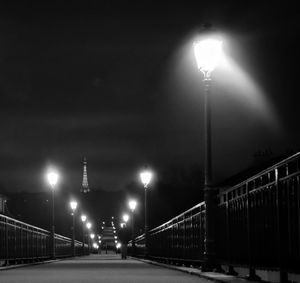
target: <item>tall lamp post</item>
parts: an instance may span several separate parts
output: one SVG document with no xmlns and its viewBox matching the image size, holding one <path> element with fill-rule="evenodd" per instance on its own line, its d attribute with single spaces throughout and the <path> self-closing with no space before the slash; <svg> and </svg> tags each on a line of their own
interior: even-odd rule
<svg viewBox="0 0 300 283">
<path fill-rule="evenodd" d="M 204 81 L 205 101 L 204 111 L 205 113 L 205 152 L 204 197 L 206 210 L 205 231 L 205 240 L 204 244 L 205 264 L 203 269 L 209 269 L 213 267 L 215 259 L 215 242 L 214 227 L 215 215 L 214 210 L 215 204 L 214 195 L 214 191 L 212 187 L 212 168 L 211 145 L 211 112 L 210 93 L 209 95 L 211 84 L 211 74 L 217 65 L 222 53 L 222 41 L 215 39 L 205 39 L 194 43 L 194 50 L 198 68 L 204 74 L 203 83 Z"/>
<path fill-rule="evenodd" d="M 85 237 L 85 223 L 87 219 L 86 215 L 82 214 L 81 216 L 82 226 L 82 254 L 84 254 Z"/>
<path fill-rule="evenodd" d="M 72 255 L 74 258 L 75 254 L 75 214 L 77 206 L 78 205 L 76 201 L 71 201 L 70 204 L 70 206 L 72 210 Z"/>
<path fill-rule="evenodd" d="M 128 204 L 131 211 L 131 217 L 132 233 L 132 246 L 134 249 L 135 244 L 134 239 L 134 211 L 137 205 L 137 204 L 136 200 L 132 200 L 134 199 L 130 200 Z"/>
<path fill-rule="evenodd" d="M 49 171 L 47 174 L 47 179 L 52 191 L 52 207 L 51 231 L 51 257 L 54 258 L 55 258 L 55 207 L 54 196 L 55 189 L 59 176 L 57 172 L 53 171 Z"/>
<path fill-rule="evenodd" d="M 93 225 L 89 222 L 87 222 L 86 226 L 88 230 L 90 230 L 92 226 Z M 90 240 L 88 237 L 88 251 L 90 254 Z"/>
<path fill-rule="evenodd" d="M 94 250 L 95 249 L 94 245 L 94 241 L 95 235 L 96 234 L 92 233 L 90 235 L 91 246 Z"/>
<path fill-rule="evenodd" d="M 152 172 L 148 170 L 145 170 L 140 173 L 140 178 L 142 183 L 144 187 L 145 195 L 145 201 L 144 205 L 145 213 L 145 255 L 147 258 L 148 254 L 148 228 L 147 209 L 147 190 L 152 178 Z"/>
</svg>

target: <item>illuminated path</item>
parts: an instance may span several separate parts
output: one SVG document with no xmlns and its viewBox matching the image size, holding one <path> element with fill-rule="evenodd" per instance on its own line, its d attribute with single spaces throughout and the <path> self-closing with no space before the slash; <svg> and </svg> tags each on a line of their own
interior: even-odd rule
<svg viewBox="0 0 300 283">
<path fill-rule="evenodd" d="M 0 282 L 3 283 L 63 283 L 92 283 L 96 282 L 111 283 L 124 282 L 128 283 L 169 282 L 175 283 L 194 282 L 208 283 L 209 281 L 195 276 L 178 271 L 156 266 L 139 261 L 130 259 L 125 260 L 121 260 L 119 255 L 92 255 L 85 257 L 80 257 L 73 259 L 68 259 L 46 264 L 34 265 L 13 269 L 0 271 Z"/>
</svg>

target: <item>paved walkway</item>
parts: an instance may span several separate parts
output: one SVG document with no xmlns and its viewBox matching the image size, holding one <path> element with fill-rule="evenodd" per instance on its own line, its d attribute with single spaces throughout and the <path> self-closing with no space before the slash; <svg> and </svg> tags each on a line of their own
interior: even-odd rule
<svg viewBox="0 0 300 283">
<path fill-rule="evenodd" d="M 140 283 L 161 282 L 166 283 L 170 282 L 175 283 L 195 283 L 211 283 L 211 282 L 197 276 L 188 274 L 180 271 L 169 269 L 140 261 L 131 259 L 121 260 L 119 255 L 112 254 L 104 255 L 92 255 L 84 257 L 80 257 L 73 259 L 67 259 L 46 264 L 36 265 L 32 265 L 18 268 L 0 271 L 0 283 L 59 283 L 92 283 L 96 282 L 115 283 Z"/>
</svg>

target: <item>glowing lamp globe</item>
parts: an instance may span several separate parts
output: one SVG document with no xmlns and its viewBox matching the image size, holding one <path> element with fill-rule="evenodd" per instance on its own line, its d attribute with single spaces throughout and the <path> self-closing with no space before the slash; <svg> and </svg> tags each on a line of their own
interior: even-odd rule
<svg viewBox="0 0 300 283">
<path fill-rule="evenodd" d="M 74 211 L 76 210 L 78 203 L 75 201 L 71 201 L 70 204 L 71 209 Z"/>
<path fill-rule="evenodd" d="M 81 221 L 84 222 L 85 222 L 87 218 L 86 215 L 81 215 Z"/>
<path fill-rule="evenodd" d="M 140 173 L 140 177 L 141 181 L 144 186 L 144 188 L 147 188 L 150 182 L 151 182 L 152 176 L 152 172 L 147 170 L 145 171 L 144 171 Z"/>
<path fill-rule="evenodd" d="M 48 181 L 51 187 L 54 188 L 57 183 L 59 176 L 56 172 L 52 171 L 48 173 L 47 176 Z"/>
<path fill-rule="evenodd" d="M 128 222 L 129 218 L 129 215 L 128 214 L 124 214 L 123 217 L 123 219 L 125 223 Z"/>
<path fill-rule="evenodd" d="M 131 211 L 134 211 L 136 207 L 137 203 L 135 200 L 130 200 L 128 204 L 129 204 L 129 207 Z"/>
<path fill-rule="evenodd" d="M 199 69 L 204 73 L 209 73 L 213 71 L 217 65 L 221 57 L 222 53 L 222 41 L 215 39 L 206 39 L 194 43 L 194 51 L 197 63 L 198 69 Z"/>
</svg>

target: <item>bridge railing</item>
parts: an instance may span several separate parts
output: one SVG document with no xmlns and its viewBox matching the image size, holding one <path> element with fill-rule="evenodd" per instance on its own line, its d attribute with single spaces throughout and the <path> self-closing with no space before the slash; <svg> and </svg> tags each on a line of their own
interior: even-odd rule
<svg viewBox="0 0 300 283">
<path fill-rule="evenodd" d="M 147 240 L 148 246 L 147 252 L 151 257 L 160 259 L 191 261 L 203 261 L 204 243 L 204 238 L 205 204 L 202 202 L 181 214 L 173 218 L 167 222 L 149 231 Z M 129 243 L 129 252 L 141 256 L 145 255 L 145 235 L 143 234 L 134 240 L 135 248 L 133 252 L 132 247 L 132 242 Z"/>
<path fill-rule="evenodd" d="M 248 267 L 250 269 L 266 269 L 300 273 L 300 152 L 232 187 L 219 189 L 216 205 L 215 225 L 216 229 L 215 237 L 216 251 L 216 259 L 219 264 Z M 149 257 L 180 261 L 195 261 L 202 262 L 204 258 L 205 212 L 205 204 L 201 203 L 179 215 L 167 222 L 149 231 L 147 242 L 148 246 L 147 253 Z M 145 236 L 141 235 L 135 239 L 136 249 L 132 249 L 132 242 L 129 242 L 129 253 L 142 256 L 145 252 Z"/>
<path fill-rule="evenodd" d="M 278 269 L 288 271 L 300 271 L 300 160 L 300 154 L 298 153 L 274 165 L 246 180 L 230 188 L 220 190 L 219 196 L 218 213 L 218 223 L 219 231 L 217 234 L 217 253 L 219 261 L 225 263 L 245 265 L 255 268 L 255 267 L 271 269 Z"/>
<path fill-rule="evenodd" d="M 4 215 L 0 214 L 0 260 L 10 262 L 14 261 L 37 260 L 47 259 L 51 257 L 51 233 L 48 231 L 32 225 L 25 223 Z M 71 239 L 55 233 L 55 248 L 57 257 L 64 257 L 72 255 Z M 75 241 L 75 251 L 76 255 L 88 254 L 88 245 L 78 241 Z"/>
</svg>

